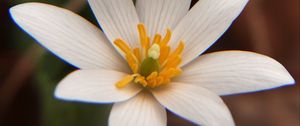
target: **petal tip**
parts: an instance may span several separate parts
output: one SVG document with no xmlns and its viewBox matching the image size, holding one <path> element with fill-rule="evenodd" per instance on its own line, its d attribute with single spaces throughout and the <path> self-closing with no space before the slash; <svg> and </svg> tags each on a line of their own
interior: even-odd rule
<svg viewBox="0 0 300 126">
<path fill-rule="evenodd" d="M 60 87 L 60 83 L 59 85 L 57 85 L 54 91 L 54 98 L 59 99 L 65 100 L 71 100 L 69 99 L 70 98 L 66 99 L 66 97 L 64 97 L 65 95 L 61 89 Z"/>
<path fill-rule="evenodd" d="M 30 2 L 26 3 L 20 4 L 14 6 L 9 9 L 10 14 L 14 14 L 16 12 L 20 12 L 21 9 L 24 9 L 29 6 L 37 4 L 41 4 L 40 3 Z"/>
<path fill-rule="evenodd" d="M 287 81 L 286 85 L 295 85 L 296 83 L 295 79 L 293 78 L 291 74 L 288 74 L 287 77 Z"/>
<path fill-rule="evenodd" d="M 17 5 L 15 6 L 14 6 L 9 9 L 9 13 L 12 19 L 16 22 L 16 20 L 17 16 L 16 18 L 19 8 L 21 5 Z"/>
<path fill-rule="evenodd" d="M 282 85 L 280 86 L 285 86 L 292 85 L 296 84 L 296 82 L 294 78 L 293 77 L 283 65 L 278 62 L 279 65 L 280 64 L 281 65 L 283 70 L 282 71 Z M 276 60 L 273 61 L 277 62 Z"/>
</svg>

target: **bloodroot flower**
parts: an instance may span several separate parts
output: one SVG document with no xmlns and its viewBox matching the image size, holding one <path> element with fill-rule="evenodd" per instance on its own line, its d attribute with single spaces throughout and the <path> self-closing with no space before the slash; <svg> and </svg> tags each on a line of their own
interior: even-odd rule
<svg viewBox="0 0 300 126">
<path fill-rule="evenodd" d="M 104 104 L 109 103 L 114 103 L 109 119 L 109 126 L 167 126 L 166 109 L 196 124 L 207 126 L 234 126 L 234 122 L 228 109 L 219 96 L 224 95 L 257 91 L 269 89 L 289 84 L 293 84 L 294 80 L 284 67 L 276 61 L 266 56 L 246 51 L 224 51 L 200 55 L 222 35 L 247 4 L 248 0 L 201 0 L 189 10 L 191 0 L 137 0 L 135 8 L 133 0 L 89 0 L 90 5 L 101 27 L 102 31 L 81 17 L 67 10 L 50 5 L 39 3 L 27 3 L 16 6 L 10 9 L 11 15 L 17 24 L 53 53 L 69 63 L 79 68 L 60 82 L 56 89 L 55 94 L 57 98 L 65 100 Z"/>
</svg>

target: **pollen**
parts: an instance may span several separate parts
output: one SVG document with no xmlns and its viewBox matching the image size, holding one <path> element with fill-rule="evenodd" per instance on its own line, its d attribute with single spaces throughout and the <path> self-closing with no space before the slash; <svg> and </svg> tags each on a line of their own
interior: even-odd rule
<svg viewBox="0 0 300 126">
<path fill-rule="evenodd" d="M 166 33 L 163 37 L 161 34 L 156 34 L 152 39 L 147 35 L 147 31 L 144 24 L 138 24 L 137 27 L 139 35 L 140 47 L 131 47 L 123 40 L 119 38 L 114 41 L 114 43 L 123 54 L 127 62 L 129 67 L 131 68 L 132 74 L 126 76 L 115 84 L 117 88 L 122 88 L 126 86 L 131 83 L 140 85 L 147 88 L 155 88 L 160 86 L 169 84 L 171 81 L 171 79 L 181 74 L 180 65 L 182 61 L 182 57 L 181 56 L 185 46 L 184 41 L 180 41 L 178 45 L 175 49 L 171 50 L 171 48 L 168 44 L 171 39 L 172 33 L 170 29 L 166 29 Z"/>
</svg>

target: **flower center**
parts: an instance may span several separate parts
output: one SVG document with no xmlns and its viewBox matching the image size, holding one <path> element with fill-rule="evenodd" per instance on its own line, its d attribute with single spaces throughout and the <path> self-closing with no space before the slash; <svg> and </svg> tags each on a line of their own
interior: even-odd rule
<svg viewBox="0 0 300 126">
<path fill-rule="evenodd" d="M 121 51 L 125 56 L 126 60 L 130 67 L 133 73 L 132 75 L 127 75 L 121 80 L 116 83 L 116 87 L 120 88 L 124 87 L 132 82 L 136 83 L 149 88 L 154 88 L 163 85 L 169 84 L 172 78 L 177 76 L 182 72 L 179 66 L 181 62 L 181 55 L 185 46 L 183 41 L 180 42 L 176 49 L 171 52 L 170 47 L 168 44 L 171 38 L 171 32 L 168 28 L 166 34 L 163 38 L 160 34 L 156 34 L 151 42 L 150 38 L 147 34 L 144 24 L 138 24 L 137 28 L 138 28 L 140 40 L 141 47 L 132 49 L 126 42 L 121 39 L 115 39 L 114 43 Z"/>
</svg>

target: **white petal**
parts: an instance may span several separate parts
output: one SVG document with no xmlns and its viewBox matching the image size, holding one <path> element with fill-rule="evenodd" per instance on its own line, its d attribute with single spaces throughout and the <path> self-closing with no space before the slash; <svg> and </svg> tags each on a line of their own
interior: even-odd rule
<svg viewBox="0 0 300 126">
<path fill-rule="evenodd" d="M 182 65 L 185 65 L 205 51 L 208 48 L 226 31 L 231 24 L 241 12 L 245 6 L 248 0 L 200 0 L 190 11 L 178 25 L 174 31 L 174 36 L 171 41 L 173 46 L 177 45 L 176 43 L 182 40 L 186 42 L 186 47 L 183 53 L 183 61 Z"/>
<path fill-rule="evenodd" d="M 114 104 L 110 114 L 109 121 L 109 126 L 166 126 L 167 124 L 167 120 L 166 111 L 163 106 L 161 106 L 151 94 L 147 92 L 141 92 L 141 93 L 134 97 L 128 100 L 120 103 L 116 103 Z"/>
<path fill-rule="evenodd" d="M 122 61 L 119 55 L 108 42 L 108 41 L 100 30 L 96 27 L 81 17 L 74 13 L 62 8 L 57 7 L 50 5 L 39 3 L 27 3 L 18 5 L 10 9 L 10 13 L 17 24 L 32 36 L 38 41 L 45 47 L 61 58 L 65 60 L 71 64 L 77 67 L 84 69 L 93 69 L 97 68 L 106 69 L 112 69 L 120 71 L 126 71 L 127 66 Z"/>
<path fill-rule="evenodd" d="M 129 45 L 133 47 L 138 46 L 138 42 L 137 25 L 139 22 L 139 20 L 133 3 L 132 0 L 88 0 L 91 7 L 100 25 L 104 32 L 112 43 L 115 39 L 120 38 L 126 41 Z"/>
<path fill-rule="evenodd" d="M 190 6 L 191 0 L 137 0 L 136 6 L 138 15 L 139 15 L 140 19 L 140 21 L 144 23 L 148 30 L 151 38 L 157 33 L 165 33 L 166 28 L 174 29 L 175 27 L 182 18 L 186 15 L 188 11 Z"/>
<path fill-rule="evenodd" d="M 115 71 L 101 70 L 79 70 L 72 73 L 62 80 L 56 88 L 55 92 L 55 96 L 58 98 L 66 100 L 75 101 L 89 102 L 96 103 L 107 103 L 123 101 L 128 99 L 134 96 L 139 92 L 140 92 L 141 88 L 134 84 L 130 84 L 124 88 L 120 89 L 116 88 L 115 83 L 122 79 L 126 74 L 119 72 Z"/>
<path fill-rule="evenodd" d="M 190 64 L 183 68 L 183 73 L 174 81 L 179 81 L 179 82 L 195 84 L 208 89 L 221 95 L 225 95 L 237 93 L 241 93 L 257 91 L 283 86 L 289 84 L 293 84 L 295 81 L 284 67 L 279 63 L 273 59 L 266 56 L 250 52 L 242 51 L 223 51 L 221 52 L 212 53 L 201 56 L 196 60 Z"/>
<path fill-rule="evenodd" d="M 227 107 L 224 103 L 221 98 L 214 93 L 206 89 L 199 86 L 185 84 L 177 83 L 172 83 L 167 86 L 156 89 L 152 91 L 153 94 L 159 102 L 169 110 L 180 116 L 197 124 L 205 126 L 235 126 L 231 115 Z"/>
</svg>

